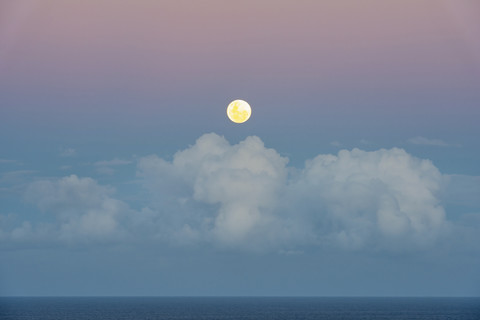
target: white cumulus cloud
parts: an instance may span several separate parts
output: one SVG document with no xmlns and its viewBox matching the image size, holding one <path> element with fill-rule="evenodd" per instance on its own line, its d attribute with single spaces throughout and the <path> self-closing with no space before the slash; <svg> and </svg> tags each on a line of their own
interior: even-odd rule
<svg viewBox="0 0 480 320">
<path fill-rule="evenodd" d="M 430 161 L 414 158 L 403 150 L 395 148 L 388 150 L 383 149 L 376 151 L 368 152 L 357 149 L 340 151 L 337 155 L 320 155 L 306 163 L 306 167 L 290 186 L 291 194 L 291 203 L 298 203 L 316 237 L 327 242 L 333 241 L 348 247 L 358 247 L 390 243 L 396 246 L 412 241 L 416 243 L 426 244 L 434 240 L 445 225 L 445 213 L 437 198 L 442 182 L 441 174 Z"/>
<path fill-rule="evenodd" d="M 24 197 L 43 212 L 38 221 L 16 221 L 16 215 L 0 216 L 0 238 L 21 241 L 46 238 L 72 242 L 111 241 L 130 240 L 187 245 L 209 245 L 250 250 L 274 250 L 278 252 L 300 252 L 311 247 L 338 248 L 349 250 L 407 250 L 430 247 L 442 234 L 452 231 L 440 201 L 446 179 L 430 161 L 416 158 L 399 148 L 364 151 L 359 149 L 341 150 L 335 155 L 325 153 L 307 161 L 303 168 L 288 167 L 288 160 L 273 149 L 265 147 L 260 138 L 253 136 L 233 145 L 217 134 L 211 133 L 202 136 L 191 146 L 176 153 L 170 162 L 155 155 L 138 158 L 137 169 L 138 182 L 144 187 L 137 194 L 143 203 L 135 211 L 125 202 L 115 198 L 113 188 L 101 185 L 91 178 L 83 178 L 73 175 L 60 178 L 39 180 L 29 184 Z M 115 161 L 119 165 L 127 163 Z"/>
<path fill-rule="evenodd" d="M 212 133 L 200 137 L 193 146 L 176 153 L 171 161 L 152 156 L 139 159 L 138 174 L 152 196 L 152 202 L 148 209 L 152 217 L 159 216 L 163 226 L 157 230 L 163 234 L 169 234 L 177 241 L 212 241 L 220 245 L 250 247 L 311 245 L 335 245 L 350 248 L 359 248 L 367 246 L 384 247 L 400 247 L 430 244 L 445 227 L 445 214 L 437 197 L 442 179 L 440 172 L 430 161 L 415 158 L 401 149 L 380 150 L 368 152 L 357 149 L 340 151 L 337 155 L 320 155 L 306 163 L 305 169 L 299 170 L 287 167 L 287 159 L 279 155 L 275 150 L 266 148 L 258 137 L 249 137 L 235 145 L 230 145 L 224 138 Z"/>
<path fill-rule="evenodd" d="M 176 230 L 189 236 L 214 239 L 224 244 L 236 244 L 243 243 L 262 236 L 269 236 L 263 232 L 275 227 L 274 209 L 281 189 L 285 187 L 287 172 L 286 165 L 287 159 L 280 156 L 275 150 L 265 148 L 262 141 L 257 137 L 249 137 L 239 144 L 232 146 L 222 137 L 215 134 L 207 134 L 198 139 L 195 145 L 176 154 L 171 163 L 154 156 L 139 159 L 139 176 L 143 177 L 146 186 L 157 200 L 156 207 L 164 215 L 175 215 L 175 217 L 165 217 L 164 221 L 174 220 Z"/>
</svg>

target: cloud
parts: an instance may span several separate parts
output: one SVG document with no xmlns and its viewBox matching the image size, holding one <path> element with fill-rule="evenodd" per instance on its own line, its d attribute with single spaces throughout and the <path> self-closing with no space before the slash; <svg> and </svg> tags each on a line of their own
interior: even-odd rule
<svg viewBox="0 0 480 320">
<path fill-rule="evenodd" d="M 342 145 L 343 144 L 338 141 L 333 141 L 329 143 L 331 144 L 329 145 L 336 147 L 341 147 Z"/>
<path fill-rule="evenodd" d="M 289 167 L 287 159 L 274 150 L 266 147 L 258 137 L 253 136 L 233 145 L 217 134 L 211 133 L 202 136 L 191 146 L 176 153 L 170 162 L 155 155 L 139 158 L 137 164 L 137 182 L 142 186 L 139 209 L 133 209 L 125 202 L 115 198 L 113 188 L 101 185 L 91 178 L 81 178 L 73 175 L 60 178 L 35 181 L 28 186 L 24 197 L 43 212 L 45 223 L 24 222 L 12 223 L 10 219 L 3 218 L 1 238 L 20 239 L 48 237 L 69 242 L 116 241 L 130 240 L 180 245 L 201 245 L 248 250 L 273 250 L 277 252 L 303 252 L 309 248 L 334 248 L 346 250 L 376 250 L 399 251 L 427 248 L 452 231 L 440 199 L 446 179 L 430 161 L 416 158 L 399 148 L 383 149 L 368 152 L 359 149 L 341 150 L 335 155 L 323 154 L 307 161 L 303 168 Z M 115 161 L 119 166 L 127 162 Z"/>
<path fill-rule="evenodd" d="M 73 157 L 77 154 L 75 149 L 71 148 L 62 148 L 59 155 L 62 157 Z"/>
<path fill-rule="evenodd" d="M 94 163 L 95 166 L 115 166 L 131 164 L 132 162 L 132 161 L 115 158 L 114 159 L 106 161 L 99 161 Z"/>
<path fill-rule="evenodd" d="M 200 137 L 194 145 L 175 154 L 171 162 L 152 156 L 139 159 L 138 174 L 152 196 L 151 213 L 161 215 L 165 230 L 176 230 L 173 234 L 175 240 L 181 238 L 208 241 L 227 246 L 256 247 L 311 245 L 334 245 L 352 249 L 370 246 L 384 246 L 397 247 L 427 245 L 433 242 L 445 226 L 445 214 L 437 195 L 441 187 L 441 174 L 430 161 L 415 158 L 401 149 L 380 150 L 368 152 L 357 149 L 340 151 L 337 155 L 320 155 L 306 163 L 305 169 L 299 170 L 287 167 L 288 160 L 278 154 L 275 150 L 266 148 L 258 137 L 249 137 L 236 145 L 230 145 L 224 138 L 212 133 Z"/>
<path fill-rule="evenodd" d="M 138 174 L 156 201 L 153 205 L 154 209 L 159 211 L 165 216 L 164 221 L 172 221 L 177 231 L 176 238 L 183 234 L 187 237 L 200 238 L 204 240 L 212 240 L 224 245 L 233 245 L 252 241 L 260 237 L 268 236 L 264 231 L 275 228 L 276 221 L 273 210 L 281 188 L 285 186 L 287 172 L 286 167 L 287 159 L 280 156 L 275 150 L 265 148 L 262 141 L 257 137 L 249 137 L 237 145 L 231 146 L 224 138 L 214 134 L 206 134 L 197 140 L 195 145 L 185 150 L 176 153 L 171 163 L 155 156 L 140 159 L 138 166 Z"/>
<path fill-rule="evenodd" d="M 295 203 L 298 211 L 307 216 L 303 220 L 307 222 L 314 236 L 323 242 L 334 242 L 346 247 L 354 248 L 358 247 L 390 245 L 394 247 L 408 245 L 423 245 L 431 243 L 445 227 L 445 213 L 437 196 L 441 188 L 441 174 L 430 161 L 414 158 L 402 149 L 393 148 L 388 150 L 384 149 L 368 152 L 357 149 L 340 151 L 337 155 L 320 155 L 306 163 L 306 167 L 291 185 L 291 189 L 289 203 Z"/>
<path fill-rule="evenodd" d="M 101 166 L 100 167 L 96 167 L 96 172 L 103 175 L 113 175 L 115 173 L 115 169 L 111 168 L 112 167 Z"/>
<path fill-rule="evenodd" d="M 1 179 L 2 183 L 7 183 L 5 182 L 11 183 L 20 181 L 24 181 L 25 177 L 30 175 L 36 172 L 37 171 L 31 170 L 16 170 L 14 171 L 9 171 L 1 173 Z"/>
<path fill-rule="evenodd" d="M 374 143 L 370 141 L 365 139 L 361 139 L 360 142 L 361 144 L 366 145 L 371 145 Z"/>
<path fill-rule="evenodd" d="M 111 167 L 127 165 L 132 163 L 132 161 L 115 158 L 115 159 L 110 160 L 106 161 L 99 161 L 94 163 L 95 168 L 96 166 L 96 171 L 101 174 L 110 175 L 114 174 L 116 170 Z"/>
<path fill-rule="evenodd" d="M 21 192 L 24 188 L 31 181 L 32 177 L 31 176 L 37 171 L 29 170 L 14 170 L 16 171 L 11 171 L 0 173 L 0 184 L 1 190 L 13 192 Z"/>
<path fill-rule="evenodd" d="M 438 139 L 431 139 L 419 136 L 407 140 L 408 143 L 418 145 L 430 146 L 449 147 L 454 145 L 452 145 L 447 143 L 442 140 Z"/>
<path fill-rule="evenodd" d="M 0 164 L 19 164 L 19 161 L 10 159 L 4 159 L 0 158 Z"/>
<path fill-rule="evenodd" d="M 85 240 L 98 239 L 107 239 L 120 236 L 123 231 L 120 221 L 129 208 L 122 202 L 111 197 L 113 189 L 99 185 L 92 178 L 80 178 L 75 175 L 65 177 L 54 180 L 42 180 L 31 183 L 27 189 L 25 196 L 28 202 L 35 204 L 39 209 L 49 215 L 52 215 L 56 220 L 54 227 L 54 231 L 60 239 L 69 241 L 81 239 Z"/>
</svg>

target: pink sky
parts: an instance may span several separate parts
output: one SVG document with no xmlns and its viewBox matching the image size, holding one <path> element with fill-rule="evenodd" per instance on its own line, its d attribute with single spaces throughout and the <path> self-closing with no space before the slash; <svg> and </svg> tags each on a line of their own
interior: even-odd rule
<svg viewBox="0 0 480 320">
<path fill-rule="evenodd" d="M 255 82 L 318 83 L 333 87 L 362 81 L 374 85 L 402 85 L 406 81 L 418 81 L 431 86 L 451 86 L 451 78 L 473 77 L 472 68 L 479 68 L 478 47 L 480 41 L 471 36 L 480 33 L 480 3 L 473 1 L 367 1 L 345 3 L 341 1 L 244 1 L 240 2 L 224 1 L 63 1 L 59 0 L 41 1 L 2 1 L 0 17 L 3 73 L 8 76 L 9 82 L 24 85 L 48 82 L 84 86 L 95 85 L 108 79 L 123 79 L 141 87 L 166 82 L 180 86 L 201 80 L 211 83 L 218 83 L 218 78 L 233 77 Z"/>
<path fill-rule="evenodd" d="M 116 96 L 139 101 L 134 112 L 157 110 L 161 100 L 202 99 L 203 105 L 221 99 L 254 97 L 281 108 L 291 107 L 311 109 L 322 103 L 324 113 L 335 113 L 346 108 L 352 112 L 393 111 L 392 101 L 409 97 L 416 99 L 414 103 L 404 103 L 403 109 L 451 113 L 452 103 L 440 106 L 444 94 L 449 99 L 476 99 L 480 80 L 480 36 L 480 3 L 476 1 L 319 1 L 137 1 L 100 0 L 80 1 L 47 0 L 7 0 L 0 3 L 0 84 L 8 93 L 33 99 L 46 96 L 56 97 L 86 95 L 97 101 L 103 96 Z M 455 105 L 455 112 L 477 113 L 471 103 Z M 95 102 L 90 108 L 112 109 L 118 107 L 111 103 L 100 106 Z M 47 103 L 43 110 L 58 110 L 64 106 Z M 11 108 L 26 107 L 27 103 L 14 103 Z M 362 104 L 369 106 L 359 109 L 357 105 Z M 435 101 L 423 102 L 435 96 Z"/>
</svg>

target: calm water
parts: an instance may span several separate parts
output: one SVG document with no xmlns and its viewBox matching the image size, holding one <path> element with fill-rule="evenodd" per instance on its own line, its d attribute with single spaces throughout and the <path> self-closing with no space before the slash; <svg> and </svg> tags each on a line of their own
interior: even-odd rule
<svg viewBox="0 0 480 320">
<path fill-rule="evenodd" d="M 136 319 L 277 319 L 432 319 L 480 319 L 480 298 L 262 298 L 182 298 L 146 297 L 124 298 L 28 298 L 0 298 L 0 319 L 103 319 L 107 320 Z"/>
</svg>

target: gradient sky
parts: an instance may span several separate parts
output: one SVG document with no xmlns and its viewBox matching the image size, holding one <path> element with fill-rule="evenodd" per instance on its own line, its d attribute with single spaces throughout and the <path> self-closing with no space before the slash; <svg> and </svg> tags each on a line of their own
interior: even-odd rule
<svg viewBox="0 0 480 320">
<path fill-rule="evenodd" d="M 359 1 L 251 1 L 2 0 L 0 10 L 0 295 L 476 295 L 480 294 L 480 68 L 480 2 L 471 0 Z M 249 121 L 239 126 L 228 121 L 225 110 L 229 102 L 239 98 L 248 101 L 254 111 Z"/>
</svg>

